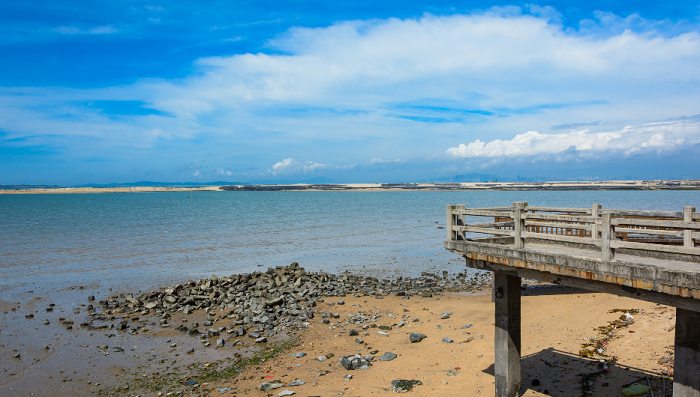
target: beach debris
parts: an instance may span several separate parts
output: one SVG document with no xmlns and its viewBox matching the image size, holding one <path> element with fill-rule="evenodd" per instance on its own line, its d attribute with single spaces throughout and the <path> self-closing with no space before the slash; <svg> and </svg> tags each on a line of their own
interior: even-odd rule
<svg viewBox="0 0 700 397">
<path fill-rule="evenodd" d="M 404 380 L 398 379 L 391 382 L 391 388 L 393 392 L 402 393 L 408 392 L 412 390 L 416 386 L 422 385 L 422 382 L 417 380 Z"/>
<path fill-rule="evenodd" d="M 622 388 L 622 393 L 626 396 L 636 396 L 640 395 L 645 394 L 650 390 L 650 387 L 642 385 L 637 383 L 632 384 Z"/>
<path fill-rule="evenodd" d="M 423 334 L 414 332 L 411 332 L 409 338 L 411 343 L 418 343 L 427 338 L 427 336 Z"/>
</svg>

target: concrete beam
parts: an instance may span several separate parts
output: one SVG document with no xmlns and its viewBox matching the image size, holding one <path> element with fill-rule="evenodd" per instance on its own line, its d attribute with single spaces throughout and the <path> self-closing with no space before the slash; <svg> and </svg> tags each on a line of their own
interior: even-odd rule
<svg viewBox="0 0 700 397">
<path fill-rule="evenodd" d="M 696 299 L 647 290 L 601 281 L 568 276 L 542 271 L 523 268 L 519 268 L 502 264 L 466 258 L 466 266 L 472 268 L 507 274 L 512 276 L 536 280 L 588 290 L 596 292 L 608 293 L 620 296 L 643 300 L 689 310 L 700 310 L 700 301 Z"/>
<path fill-rule="evenodd" d="M 700 313 L 678 308 L 676 314 L 675 343 L 674 374 L 673 397 L 700 397 Z"/>
<path fill-rule="evenodd" d="M 497 272 L 494 276 L 495 320 L 495 393 L 496 397 L 514 397 L 520 395 L 521 372 L 521 278 Z"/>
</svg>

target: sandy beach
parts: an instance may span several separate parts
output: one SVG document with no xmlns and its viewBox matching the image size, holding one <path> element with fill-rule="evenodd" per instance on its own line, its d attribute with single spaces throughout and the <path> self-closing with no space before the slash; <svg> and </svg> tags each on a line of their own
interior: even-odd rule
<svg viewBox="0 0 700 397">
<path fill-rule="evenodd" d="M 143 307 L 130 309 L 130 294 L 114 293 L 115 300 L 87 300 L 74 309 L 73 315 L 59 304 L 46 311 L 49 299 L 38 297 L 27 302 L 2 302 L 0 359 L 5 363 L 0 381 L 0 393 L 4 396 L 48 395 L 209 396 L 273 396 L 288 390 L 300 396 L 365 396 L 390 393 L 393 379 L 421 381 L 411 392 L 415 395 L 492 395 L 494 388 L 493 361 L 494 313 L 486 277 L 461 278 L 458 274 L 417 292 L 388 293 L 380 283 L 342 296 L 321 296 L 289 300 L 292 318 L 279 317 L 274 328 L 249 326 L 244 312 L 204 310 L 161 312 L 151 303 L 152 311 L 140 316 Z M 636 300 L 553 285 L 530 283 L 523 289 L 522 344 L 523 368 L 522 390 L 525 396 L 619 396 L 622 386 L 649 376 L 657 396 L 662 395 L 661 374 L 672 374 L 674 308 Z M 369 361 L 365 369 L 346 369 L 339 358 L 358 354 Z M 143 294 L 146 303 L 166 301 L 173 288 Z M 410 343 L 411 332 L 426 335 L 419 343 Z M 281 382 L 278 388 L 260 391 L 261 384 Z M 185 285 L 195 290 L 210 280 Z M 295 292 L 308 287 L 309 282 L 288 289 Z M 250 288 L 252 298 L 265 295 Z M 257 336 L 266 336 L 265 342 L 253 343 Z M 295 304 L 309 310 L 294 313 Z M 256 278 L 265 287 L 265 273 Z M 670 397 L 671 381 L 666 379 L 666 389 Z M 243 335 L 236 333 L 240 327 L 247 329 Z M 198 332 L 189 332 L 201 324 Z"/>
</svg>

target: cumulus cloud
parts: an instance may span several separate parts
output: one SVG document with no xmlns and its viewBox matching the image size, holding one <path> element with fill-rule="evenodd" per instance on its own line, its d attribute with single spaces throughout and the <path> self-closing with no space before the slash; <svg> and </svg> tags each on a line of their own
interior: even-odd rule
<svg viewBox="0 0 700 397">
<path fill-rule="evenodd" d="M 615 150 L 626 156 L 671 149 L 698 141 L 698 126 L 682 126 L 680 121 L 653 123 L 649 121 L 695 114 L 700 106 L 700 67 L 700 34 L 690 24 L 648 21 L 638 16 L 622 18 L 600 12 L 578 30 L 564 27 L 555 8 L 532 6 L 524 10 L 513 6 L 460 15 L 344 21 L 320 28 L 296 27 L 270 41 L 265 52 L 203 58 L 195 61 L 194 72 L 180 79 L 147 79 L 131 85 L 98 89 L 26 88 L 0 88 L 0 129 L 13 144 L 52 148 L 89 158 L 97 148 L 147 149 L 163 143 L 203 142 L 200 153 L 229 150 L 219 159 L 258 155 L 254 163 L 273 164 L 262 174 L 277 175 L 329 172 L 347 168 L 391 169 L 404 163 L 384 159 L 413 159 L 438 157 L 495 159 L 575 150 L 591 152 Z M 138 101 L 159 114 L 112 117 L 82 104 L 97 100 Z M 325 153 L 325 163 L 297 161 L 286 156 L 283 148 L 306 151 L 294 157 L 314 158 L 315 153 Z M 191 152 L 184 143 L 173 157 L 188 158 Z M 87 33 L 94 29 L 64 27 L 65 34 Z M 109 27 L 92 31 L 108 33 Z M 349 165 L 329 165 L 330 161 Z"/>
<path fill-rule="evenodd" d="M 299 162 L 292 158 L 287 158 L 274 164 L 271 168 L 267 170 L 267 173 L 275 176 L 308 173 L 312 173 L 322 171 L 327 171 L 346 170 L 354 168 L 357 164 L 343 165 L 333 165 L 317 163 L 311 161 Z"/>
<path fill-rule="evenodd" d="M 446 153 L 452 156 L 465 158 L 480 157 L 502 157 L 531 156 L 541 154 L 550 154 L 564 152 L 569 149 L 575 150 L 606 151 L 612 150 L 622 152 L 626 156 L 642 153 L 649 150 L 664 151 L 669 151 L 687 144 L 700 143 L 700 117 L 649 123 L 639 126 L 628 126 L 618 131 L 604 132 L 592 132 L 588 130 L 583 130 L 558 134 L 549 134 L 532 131 L 516 135 L 513 139 L 507 140 L 496 139 L 489 142 L 483 142 L 478 139 L 472 142 L 447 149 Z"/>
</svg>

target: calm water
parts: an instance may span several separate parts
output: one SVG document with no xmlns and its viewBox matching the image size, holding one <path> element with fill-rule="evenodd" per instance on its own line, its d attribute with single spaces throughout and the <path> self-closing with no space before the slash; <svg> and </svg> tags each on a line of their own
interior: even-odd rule
<svg viewBox="0 0 700 397">
<path fill-rule="evenodd" d="M 528 201 L 531 205 L 585 207 L 598 202 L 605 208 L 680 210 L 685 204 L 700 207 L 700 191 L 651 191 L 633 192 L 572 192 L 197 192 L 102 194 L 0 195 L 0 286 L 5 290 L 32 285 L 52 290 L 78 285 L 104 286 L 119 283 L 138 288 L 214 274 L 222 275 L 259 270 L 296 261 L 310 270 L 342 271 L 347 270 L 377 275 L 418 274 L 422 270 L 463 271 L 463 261 L 441 248 L 446 232 L 436 226 L 444 226 L 446 204 L 464 203 L 468 207 L 504 206 L 516 201 Z"/>
</svg>

